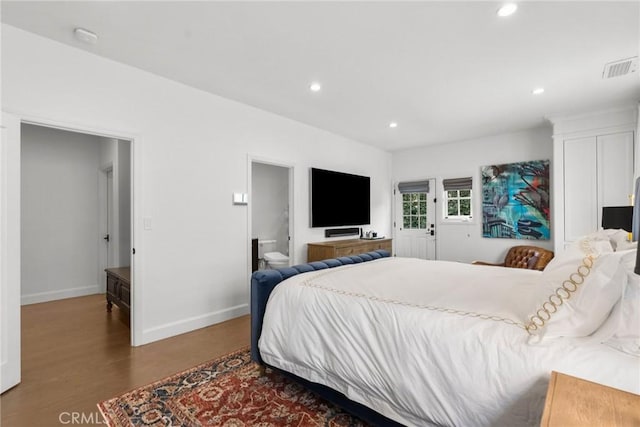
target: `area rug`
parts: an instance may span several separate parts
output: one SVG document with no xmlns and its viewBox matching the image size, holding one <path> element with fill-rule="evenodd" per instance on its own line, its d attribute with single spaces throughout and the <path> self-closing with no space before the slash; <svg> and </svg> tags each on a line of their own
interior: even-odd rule
<svg viewBox="0 0 640 427">
<path fill-rule="evenodd" d="M 230 427 L 249 426 L 332 426 L 366 426 L 363 422 L 322 399 L 302 386 L 269 369 L 265 371 L 252 361 L 247 348 L 203 364 L 97 404 L 109 427 L 138 426 L 226 426 Z"/>
</svg>

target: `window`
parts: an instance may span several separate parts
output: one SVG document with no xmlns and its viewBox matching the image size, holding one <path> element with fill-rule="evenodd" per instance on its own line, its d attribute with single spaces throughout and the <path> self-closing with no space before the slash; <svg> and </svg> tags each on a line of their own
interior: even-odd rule
<svg viewBox="0 0 640 427">
<path fill-rule="evenodd" d="M 450 220 L 468 220 L 472 218 L 473 211 L 472 208 L 472 177 L 467 178 L 449 179 L 443 180 L 444 194 L 444 218 Z"/>
<path fill-rule="evenodd" d="M 471 217 L 471 190 L 452 190 L 446 192 L 447 208 L 447 212 L 444 218 L 461 217 Z"/>
<path fill-rule="evenodd" d="M 408 229 L 426 229 L 427 225 L 427 193 L 423 192 L 402 193 L 402 210 L 403 228 Z"/>
</svg>

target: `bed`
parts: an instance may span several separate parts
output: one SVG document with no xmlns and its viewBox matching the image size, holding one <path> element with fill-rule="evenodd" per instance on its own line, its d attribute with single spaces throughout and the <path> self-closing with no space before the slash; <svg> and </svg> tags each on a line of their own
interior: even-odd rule
<svg viewBox="0 0 640 427">
<path fill-rule="evenodd" d="M 637 315 L 639 280 L 632 272 L 636 254 L 634 248 L 624 248 L 617 236 L 602 234 L 585 238 L 556 258 L 544 272 L 391 257 L 384 250 L 355 257 L 306 264 L 283 270 L 256 272 L 252 278 L 252 357 L 256 361 L 294 376 L 316 391 L 374 425 L 518 426 L 539 424 L 551 370 L 561 372 L 634 393 L 640 393 L 640 372 Z"/>
</svg>

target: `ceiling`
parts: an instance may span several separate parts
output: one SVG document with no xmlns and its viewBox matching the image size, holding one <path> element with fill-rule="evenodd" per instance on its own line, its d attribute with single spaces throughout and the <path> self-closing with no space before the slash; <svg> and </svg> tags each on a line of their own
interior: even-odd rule
<svg viewBox="0 0 640 427">
<path fill-rule="evenodd" d="M 601 78 L 605 63 L 639 55 L 640 1 L 614 2 L 519 2 L 517 13 L 505 19 L 496 15 L 500 2 L 397 2 L 328 2 L 209 2 L 161 1 L 120 2 L 76 1 L 15 2 L 3 0 L 2 22 L 58 41 L 160 75 L 209 92 L 250 105 L 390 151 L 437 143 L 446 143 L 543 126 L 546 117 L 635 104 L 640 100 L 640 71 L 611 79 Z M 77 26 L 99 34 L 96 45 L 84 44 L 72 36 Z M 322 90 L 314 94 L 308 89 L 312 80 L 322 83 Z M 535 87 L 545 87 L 542 95 L 531 94 Z M 399 124 L 395 129 L 388 126 L 393 120 Z"/>
</svg>

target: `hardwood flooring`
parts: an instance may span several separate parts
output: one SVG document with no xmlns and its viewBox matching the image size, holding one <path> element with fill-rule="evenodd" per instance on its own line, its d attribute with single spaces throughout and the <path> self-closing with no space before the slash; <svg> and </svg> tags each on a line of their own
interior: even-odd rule
<svg viewBox="0 0 640 427">
<path fill-rule="evenodd" d="M 69 425 L 103 425 L 96 403 L 109 398 L 249 345 L 250 329 L 249 315 L 175 337 L 138 347 L 130 347 L 129 328 L 120 317 L 119 309 L 114 306 L 111 314 L 106 312 L 104 294 L 22 306 L 22 383 L 0 395 L 0 426 L 5 427 L 31 427 Z"/>
</svg>

